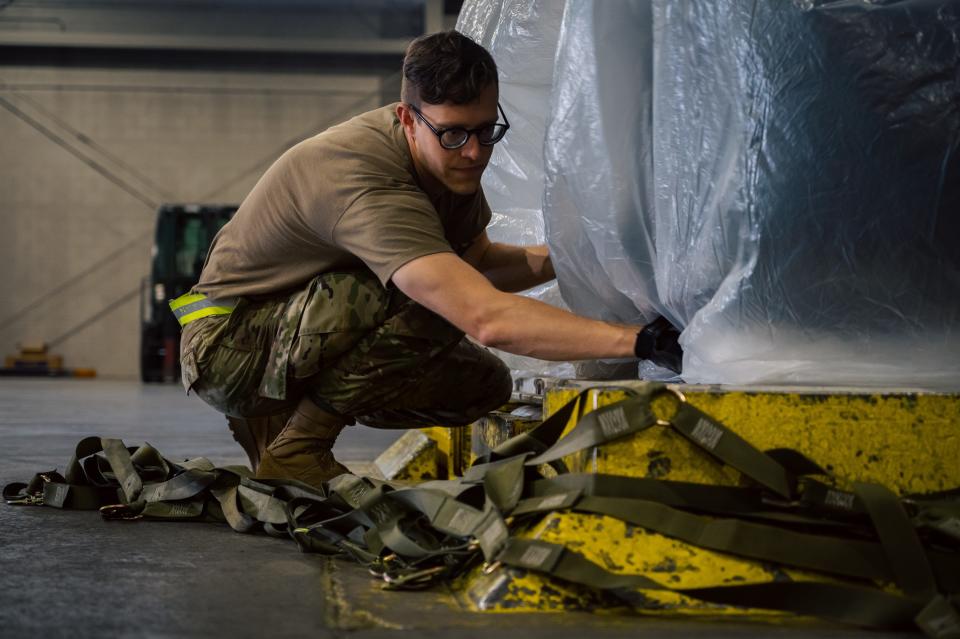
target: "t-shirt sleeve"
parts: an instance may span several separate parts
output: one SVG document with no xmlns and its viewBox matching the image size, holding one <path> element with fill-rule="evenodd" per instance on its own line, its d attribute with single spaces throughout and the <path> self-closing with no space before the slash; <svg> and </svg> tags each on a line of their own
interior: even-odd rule
<svg viewBox="0 0 960 639">
<path fill-rule="evenodd" d="M 432 254 L 454 251 L 445 237 L 442 224 L 432 204 L 426 194 L 414 189 L 407 191 L 392 189 L 370 190 L 353 201 L 340 218 L 333 230 L 333 241 L 340 248 L 359 258 L 379 279 L 385 287 L 397 269 L 417 258 Z"/>
<path fill-rule="evenodd" d="M 492 211 L 486 199 L 482 189 L 478 190 L 476 198 L 477 202 L 477 215 L 473 217 L 474 225 L 471 240 L 475 239 L 484 231 L 490 223 L 492 218 Z"/>
</svg>

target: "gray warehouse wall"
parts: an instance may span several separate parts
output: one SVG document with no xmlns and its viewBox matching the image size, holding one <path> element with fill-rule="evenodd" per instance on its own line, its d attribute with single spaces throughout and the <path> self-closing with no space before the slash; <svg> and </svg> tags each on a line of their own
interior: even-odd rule
<svg viewBox="0 0 960 639">
<path fill-rule="evenodd" d="M 286 148 L 348 117 L 397 99 L 402 51 L 411 38 L 422 33 L 452 27 L 461 2 L 449 0 L 189 0 L 0 0 L 0 311 L 0 355 L 15 354 L 20 343 L 43 341 L 71 367 L 94 367 L 102 377 L 139 377 L 141 283 L 149 272 L 156 210 L 163 203 L 238 204 L 263 172 Z"/>
<path fill-rule="evenodd" d="M 12 354 L 23 341 L 47 341 L 52 351 L 63 355 L 66 367 L 94 367 L 102 377 L 135 377 L 139 375 L 139 290 L 149 268 L 156 208 L 163 202 L 239 203 L 268 165 L 290 146 L 350 116 L 384 103 L 393 93 L 397 78 L 374 74 L 351 75 L 286 72 L 92 68 L 69 65 L 22 66 L 0 65 L 0 243 L 0 354 Z"/>
</svg>

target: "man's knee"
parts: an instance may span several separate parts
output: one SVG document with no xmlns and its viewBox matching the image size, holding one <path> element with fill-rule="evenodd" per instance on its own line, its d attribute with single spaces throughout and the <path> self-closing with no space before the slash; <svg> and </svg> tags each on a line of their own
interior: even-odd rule
<svg viewBox="0 0 960 639">
<path fill-rule="evenodd" d="M 398 306 L 396 312 L 389 320 L 394 334 L 403 337 L 412 337 L 433 342 L 439 345 L 452 345 L 458 343 L 464 336 L 463 332 L 441 316 L 421 305 L 401 295 L 402 302 Z"/>
<path fill-rule="evenodd" d="M 307 293 L 301 317 L 297 317 L 289 360 L 295 378 L 310 378 L 326 369 L 342 367 L 354 372 L 361 360 L 372 363 L 407 361 L 416 366 L 457 342 L 464 334 L 441 317 L 407 298 L 400 291 L 384 289 L 371 273 L 331 273 L 316 277 Z"/>
<path fill-rule="evenodd" d="M 484 351 L 485 355 L 482 359 L 482 364 L 475 369 L 481 373 L 468 382 L 463 396 L 464 404 L 460 411 L 463 423 L 470 423 L 501 407 L 509 402 L 513 388 L 513 383 L 509 368 L 498 358 L 488 352 Z"/>
</svg>

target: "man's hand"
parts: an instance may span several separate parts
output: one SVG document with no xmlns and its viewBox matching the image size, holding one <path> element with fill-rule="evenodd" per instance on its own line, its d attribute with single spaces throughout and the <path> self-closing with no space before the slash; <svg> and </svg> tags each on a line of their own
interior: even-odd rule
<svg viewBox="0 0 960 639">
<path fill-rule="evenodd" d="M 669 321 L 662 317 L 659 317 L 639 331 L 635 344 L 635 356 L 640 359 L 648 359 L 658 365 L 678 373 L 682 372 L 683 351 L 678 341 L 680 333 Z"/>
</svg>

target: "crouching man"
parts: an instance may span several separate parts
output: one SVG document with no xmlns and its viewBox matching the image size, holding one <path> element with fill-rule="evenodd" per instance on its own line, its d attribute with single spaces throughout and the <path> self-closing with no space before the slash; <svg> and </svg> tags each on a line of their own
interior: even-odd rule
<svg viewBox="0 0 960 639">
<path fill-rule="evenodd" d="M 296 479 L 315 486 L 347 470 L 332 457 L 332 446 L 342 428 L 357 421 L 372 427 L 395 428 L 467 424 L 506 402 L 512 389 L 509 369 L 483 346 L 550 360 L 632 357 L 651 357 L 679 369 L 675 329 L 661 322 L 646 327 L 619 325 L 584 318 L 514 293 L 553 279 L 554 272 L 546 246 L 519 247 L 491 242 L 484 231 L 492 216 L 479 182 L 493 149 L 509 130 L 508 118 L 499 105 L 497 68 L 487 50 L 452 30 L 417 38 L 405 52 L 401 101 L 360 115 L 292 147 L 271 166 L 214 240 L 197 286 L 171 305 L 182 326 L 181 357 L 184 385 L 225 415 L 260 478 Z"/>
</svg>

